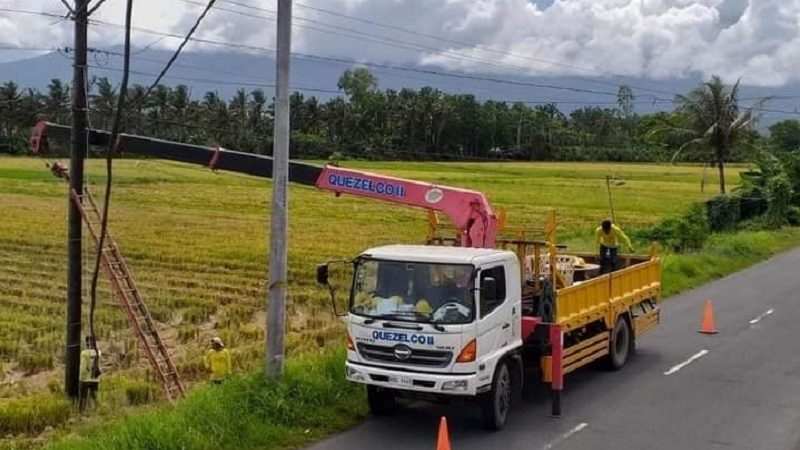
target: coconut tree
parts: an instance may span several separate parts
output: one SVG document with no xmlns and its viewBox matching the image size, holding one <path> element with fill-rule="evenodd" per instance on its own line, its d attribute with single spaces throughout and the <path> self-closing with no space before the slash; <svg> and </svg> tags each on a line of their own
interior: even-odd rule
<svg viewBox="0 0 800 450">
<path fill-rule="evenodd" d="M 686 128 L 670 127 L 669 131 L 683 137 L 684 144 L 673 155 L 673 162 L 682 151 L 688 148 L 697 148 L 710 150 L 710 160 L 717 166 L 719 173 L 720 193 L 725 194 L 726 190 L 724 168 L 725 161 L 729 158 L 732 149 L 740 145 L 749 145 L 750 133 L 756 119 L 754 112 L 755 106 L 745 109 L 739 106 L 739 80 L 732 86 L 726 86 L 719 76 L 714 75 L 709 81 L 705 82 L 687 94 L 676 96 L 677 110 L 688 117 L 690 126 Z"/>
</svg>

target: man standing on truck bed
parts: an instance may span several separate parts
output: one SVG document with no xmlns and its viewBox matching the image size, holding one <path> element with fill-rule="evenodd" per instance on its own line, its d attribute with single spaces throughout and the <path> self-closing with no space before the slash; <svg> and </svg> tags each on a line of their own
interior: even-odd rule
<svg viewBox="0 0 800 450">
<path fill-rule="evenodd" d="M 619 268 L 618 259 L 618 255 L 619 239 L 622 239 L 632 253 L 634 250 L 630 240 L 626 234 L 617 226 L 613 224 L 611 220 L 607 219 L 600 224 L 602 225 L 595 230 L 595 237 L 596 245 L 599 245 L 599 256 L 600 274 L 609 273 Z"/>
</svg>

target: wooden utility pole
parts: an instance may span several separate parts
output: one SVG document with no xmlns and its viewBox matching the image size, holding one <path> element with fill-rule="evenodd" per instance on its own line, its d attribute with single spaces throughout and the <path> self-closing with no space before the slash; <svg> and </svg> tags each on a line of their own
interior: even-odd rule
<svg viewBox="0 0 800 450">
<path fill-rule="evenodd" d="M 81 265 L 82 239 L 82 218 L 78 206 L 67 195 L 69 208 L 68 223 L 68 251 L 67 310 L 65 364 L 65 392 L 75 400 L 79 395 L 79 370 L 81 346 L 82 290 L 82 269 Z M 87 95 L 86 91 L 88 0 L 75 0 L 74 17 L 74 72 L 73 81 L 71 149 L 69 173 L 70 188 L 79 193 L 83 191 L 84 167 L 84 160 L 87 150 Z"/>
<path fill-rule="evenodd" d="M 272 213 L 271 218 L 269 276 L 267 307 L 266 359 L 265 370 L 268 378 L 279 378 L 283 376 L 285 348 L 284 338 L 285 330 L 285 309 L 287 286 L 287 260 L 288 170 L 290 125 L 289 120 L 289 91 L 291 40 L 291 0 L 278 0 L 276 74 L 275 117 L 274 123 Z"/>
</svg>

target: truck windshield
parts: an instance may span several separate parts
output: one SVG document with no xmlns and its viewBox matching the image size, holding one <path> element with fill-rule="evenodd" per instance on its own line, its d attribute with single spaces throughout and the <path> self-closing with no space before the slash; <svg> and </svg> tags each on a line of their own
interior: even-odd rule
<svg viewBox="0 0 800 450">
<path fill-rule="evenodd" d="M 464 265 L 392 261 L 369 259 L 362 259 L 356 263 L 355 277 L 350 302 L 350 311 L 355 314 L 375 318 L 386 318 L 396 320 L 445 324 L 462 324 L 471 322 L 474 317 L 473 285 L 474 281 L 474 266 Z"/>
</svg>

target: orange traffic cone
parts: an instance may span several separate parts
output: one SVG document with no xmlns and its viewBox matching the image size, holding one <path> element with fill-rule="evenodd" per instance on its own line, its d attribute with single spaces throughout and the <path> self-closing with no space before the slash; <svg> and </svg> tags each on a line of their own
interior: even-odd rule
<svg viewBox="0 0 800 450">
<path fill-rule="evenodd" d="M 705 334 L 715 334 L 719 332 L 714 328 L 713 320 L 713 308 L 711 300 L 707 299 L 706 303 L 705 303 L 701 328 L 698 332 Z"/>
<path fill-rule="evenodd" d="M 449 438 L 448 429 L 446 418 L 442 415 L 440 423 L 438 434 L 437 445 L 436 450 L 451 450 L 450 442 Z"/>
</svg>

